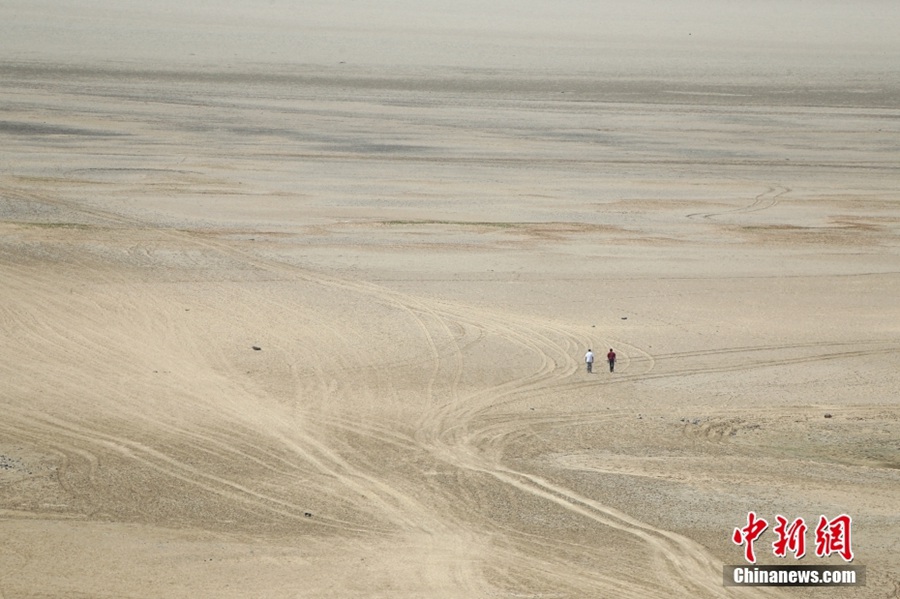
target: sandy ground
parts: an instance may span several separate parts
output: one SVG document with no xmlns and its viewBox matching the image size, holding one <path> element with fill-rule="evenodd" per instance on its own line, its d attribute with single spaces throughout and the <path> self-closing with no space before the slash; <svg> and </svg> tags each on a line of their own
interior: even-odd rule
<svg viewBox="0 0 900 599">
<path fill-rule="evenodd" d="M 647 79 L 416 67 L 144 68 L 24 60 L 3 63 L 0 122 L 0 597 L 392 597 L 900 597 L 900 237 L 898 81 L 821 80 L 817 86 L 685 78 Z M 867 585 L 856 589 L 735 589 L 722 586 L 722 565 L 743 563 L 743 550 L 730 540 L 752 510 L 767 519 L 852 515 L 854 564 L 867 566 Z M 774 558 L 769 532 L 756 544 L 761 563 L 844 564 L 839 557 Z M 614 374 L 600 360 L 587 375 L 581 358 L 589 346 L 601 357 L 613 346 L 620 357 Z"/>
</svg>

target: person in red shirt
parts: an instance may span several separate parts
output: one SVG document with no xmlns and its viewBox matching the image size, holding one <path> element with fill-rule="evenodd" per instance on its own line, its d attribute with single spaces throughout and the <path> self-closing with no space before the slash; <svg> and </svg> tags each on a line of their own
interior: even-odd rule
<svg viewBox="0 0 900 599">
<path fill-rule="evenodd" d="M 607 360 L 609 364 L 609 369 L 612 373 L 614 370 L 616 358 L 616 354 L 611 347 L 607 355 Z"/>
</svg>

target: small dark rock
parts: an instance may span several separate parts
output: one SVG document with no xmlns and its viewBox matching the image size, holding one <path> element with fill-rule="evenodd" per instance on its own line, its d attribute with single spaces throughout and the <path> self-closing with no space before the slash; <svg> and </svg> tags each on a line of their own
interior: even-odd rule
<svg viewBox="0 0 900 599">
<path fill-rule="evenodd" d="M 252 349 L 256 351 L 260 351 L 261 349 L 261 347 L 259 346 L 252 346 Z"/>
<path fill-rule="evenodd" d="M 308 518 L 312 517 L 312 513 L 308 512 L 304 512 L 304 516 Z"/>
<path fill-rule="evenodd" d="M 832 418 L 832 414 L 828 413 L 827 412 L 824 416 L 824 418 Z"/>
</svg>

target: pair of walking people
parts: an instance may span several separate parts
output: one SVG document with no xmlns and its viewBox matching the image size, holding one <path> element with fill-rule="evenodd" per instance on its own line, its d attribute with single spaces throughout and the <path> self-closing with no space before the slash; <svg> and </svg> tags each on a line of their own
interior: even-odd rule
<svg viewBox="0 0 900 599">
<path fill-rule="evenodd" d="M 587 371 L 588 373 L 592 373 L 592 368 L 594 360 L 594 355 L 591 349 L 589 349 L 585 355 L 585 360 Z M 615 363 L 616 359 L 616 354 L 611 347 L 607 355 L 607 360 L 609 367 L 610 372 L 614 372 Z"/>
</svg>

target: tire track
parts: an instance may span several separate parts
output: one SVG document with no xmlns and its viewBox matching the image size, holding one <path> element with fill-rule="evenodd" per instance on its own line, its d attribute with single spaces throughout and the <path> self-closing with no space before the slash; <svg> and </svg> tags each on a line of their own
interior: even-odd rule
<svg viewBox="0 0 900 599">
<path fill-rule="evenodd" d="M 98 448 L 90 454 L 96 455 L 99 450 L 106 450 L 181 482 L 248 507 L 260 509 L 292 520 L 308 522 L 305 507 L 271 496 L 238 483 L 199 469 L 160 451 L 129 438 L 83 427 L 47 416 L 43 418 L 17 413 L 21 423 L 33 430 L 41 430 L 44 435 L 71 440 L 66 450 L 82 453 L 87 451 L 78 447 L 75 442 Z M 363 533 L 390 533 L 389 529 L 362 528 L 354 523 L 320 517 L 315 520 L 315 525 Z M 304 456 L 314 462 L 314 458 Z"/>
<path fill-rule="evenodd" d="M 742 372 L 768 368 L 841 359 L 893 354 L 899 350 L 895 345 L 848 351 L 835 351 L 791 358 L 745 360 L 737 364 L 728 364 L 720 366 L 684 367 L 662 372 L 657 371 L 638 374 L 626 374 L 598 382 L 592 381 L 582 381 L 571 383 L 571 388 L 582 388 L 597 385 L 616 385 L 630 382 L 656 380 L 704 374 L 718 374 L 732 372 Z M 818 344 L 807 344 L 764 347 L 757 351 L 798 347 L 811 347 L 848 346 L 859 345 L 859 343 Z M 696 352 L 685 357 L 699 356 L 740 355 L 748 350 L 740 349 L 725 349 L 720 351 Z M 658 356 L 654 358 L 656 364 L 664 363 L 669 359 L 677 359 L 680 354 L 672 354 L 668 358 L 662 359 Z M 871 341 L 864 344 L 882 344 L 883 342 Z M 757 352 L 755 347 L 749 352 Z"/>
<path fill-rule="evenodd" d="M 303 452 L 305 458 L 317 464 L 320 469 L 340 478 L 349 489 L 365 494 L 380 505 L 381 509 L 392 516 L 393 521 L 408 528 L 428 528 L 434 533 L 443 532 L 436 521 L 424 522 L 419 518 L 412 518 L 408 515 L 426 513 L 420 506 L 412 504 L 408 497 L 404 496 L 352 466 L 326 445 L 309 436 L 301 440 L 281 436 L 281 443 Z M 116 437 L 118 445 L 130 451 L 125 452 L 128 456 L 185 482 L 201 473 L 194 469 L 187 469 L 187 474 L 180 473 L 176 463 L 168 456 L 124 438 Z M 222 492 L 221 486 L 227 487 L 229 497 L 257 506 L 261 502 L 279 504 L 275 512 L 281 515 L 291 515 L 280 508 L 286 507 L 299 512 L 299 506 L 283 502 L 270 496 L 256 495 L 249 489 L 218 477 L 199 476 L 205 484 L 192 481 L 206 490 Z M 420 332 L 430 343 L 434 371 L 432 378 L 436 377 L 440 364 L 437 347 L 426 324 L 416 312 L 387 294 L 376 294 L 376 299 L 381 299 L 395 307 L 404 308 L 420 327 Z M 255 263 L 269 270 L 283 271 L 282 267 L 273 269 L 271 263 Z M 342 290 L 352 286 L 325 280 L 333 286 Z M 319 284 L 324 281 L 307 275 L 304 279 Z M 85 436 L 103 436 L 99 431 L 84 432 Z M 461 365 L 457 363 L 456 374 L 457 381 L 461 371 Z M 290 275 L 296 275 L 296 269 L 290 269 Z M 273 510 L 272 505 L 263 505 L 266 509 Z M 315 453 L 319 458 L 311 458 L 310 453 Z M 250 500 L 246 499 L 247 494 L 255 496 Z M 387 387 L 379 385 L 379 390 L 383 391 Z M 210 246 L 208 241 L 200 245 Z M 215 251 L 222 251 L 220 245 Z M 166 462 L 162 467 L 158 462 Z"/>
<path fill-rule="evenodd" d="M 500 462 L 504 445 L 522 432 L 521 421 L 499 424 L 486 416 L 490 411 L 556 385 L 574 387 L 569 379 L 579 368 L 569 349 L 585 341 L 568 332 L 533 319 L 496 315 L 487 310 L 437 304 L 360 281 L 351 281 L 302 269 L 191 233 L 160 230 L 160 235 L 210 251 L 291 281 L 320 286 L 383 304 L 410 319 L 418 332 L 416 341 L 425 347 L 429 371 L 423 393 L 425 407 L 413 438 L 419 449 L 456 469 L 488 475 L 501 485 L 557 505 L 601 525 L 621 530 L 654 550 L 665 567 L 667 583 L 686 592 L 724 596 L 718 584 L 691 581 L 719 580 L 720 574 L 710 575 L 714 564 L 701 547 L 679 536 L 655 529 L 536 476 L 506 468 Z M 388 425 L 373 422 L 361 430 L 357 419 L 341 413 L 323 416 L 317 426 L 289 434 L 276 425 L 268 435 L 323 473 L 333 477 L 348 490 L 370 498 L 398 527 L 439 535 L 453 535 L 475 542 L 479 534 L 458 520 L 431 514 L 428 508 L 386 478 L 373 474 L 343 455 L 329 435 L 336 428 L 372 431 L 392 444 L 399 441 Z M 128 431 L 113 434 L 56 419 L 19 413 L 33 427 L 68 440 L 73 444 L 112 451 L 150 469 L 239 505 L 303 522 L 304 506 L 193 466 L 169 454 L 127 437 Z M 463 393 L 461 387 L 466 355 L 453 331 L 461 327 L 475 338 L 489 340 L 501 348 L 516 348 L 535 359 L 527 375 L 495 382 L 492 388 Z M 317 519 L 316 524 L 347 532 L 389 535 L 389 530 L 342 521 Z M 201 446 L 213 453 L 230 452 L 219 439 L 197 430 L 187 437 L 191 446 Z M 478 590 L 477 577 L 469 568 L 453 569 L 447 574 L 457 584 Z M 320 391 L 333 394 L 324 369 L 325 360 L 320 354 L 316 361 Z M 609 580 L 585 574 L 580 583 L 596 590 L 608 588 Z M 392 383 L 370 372 L 377 384 L 370 394 L 391 394 Z M 131 219 L 114 216 L 109 219 L 124 225 L 144 226 Z M 290 306 L 271 300 L 269 307 L 288 314 Z M 260 415 L 256 423 L 261 427 L 275 417 Z M 95 210 L 86 212 L 101 219 L 105 214 Z M 294 397 L 301 388 L 295 373 Z M 442 402 L 436 403 L 437 387 L 441 387 Z M 341 344 L 352 347 L 351 339 L 344 337 Z M 517 551 L 507 559 L 523 560 Z M 342 332 L 326 325 L 329 334 Z M 547 565 L 547 557 L 537 562 Z"/>
<path fill-rule="evenodd" d="M 734 209 L 708 213 L 692 213 L 685 216 L 691 219 L 698 218 L 708 219 L 707 220 L 726 215 L 751 213 L 774 208 L 779 202 L 781 197 L 792 190 L 786 187 L 778 187 L 770 186 L 763 192 L 757 195 L 750 204 Z"/>
</svg>

